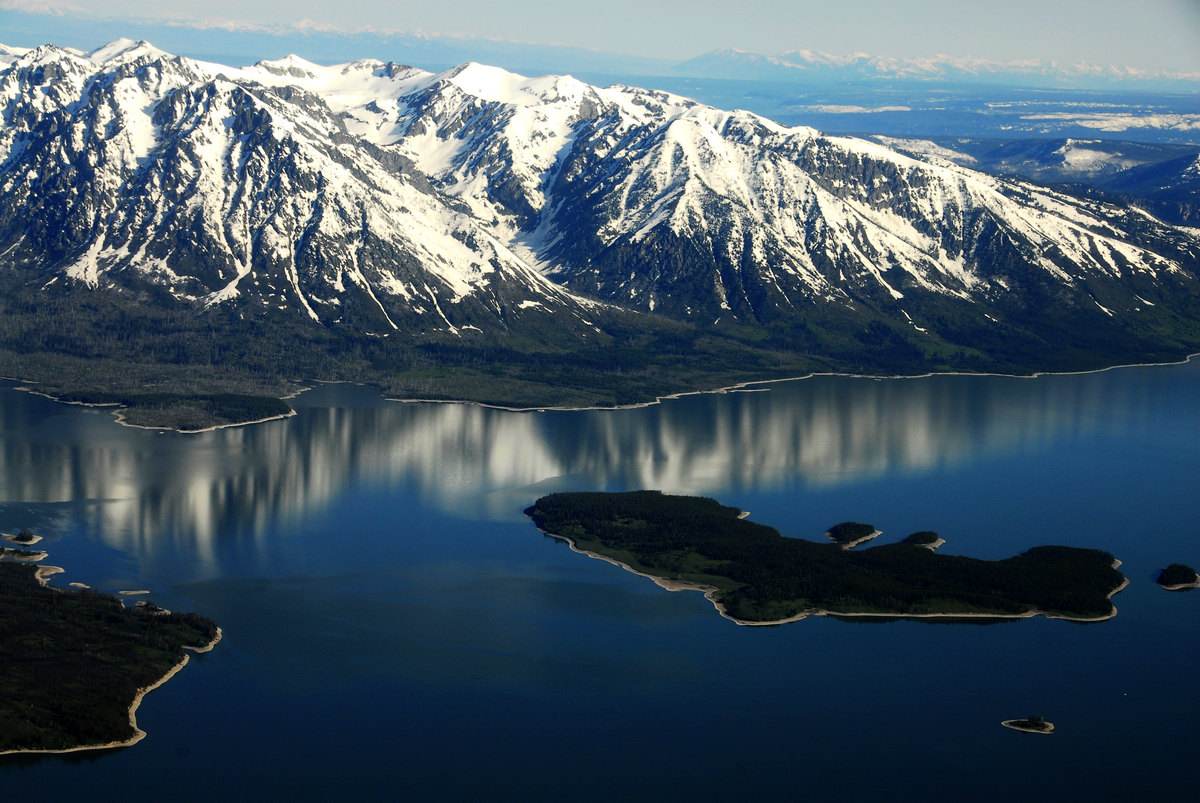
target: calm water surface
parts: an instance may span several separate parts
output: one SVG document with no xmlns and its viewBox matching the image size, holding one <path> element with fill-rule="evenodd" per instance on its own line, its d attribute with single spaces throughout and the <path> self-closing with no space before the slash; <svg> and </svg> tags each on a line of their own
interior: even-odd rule
<svg viewBox="0 0 1200 803">
<path fill-rule="evenodd" d="M 1200 593 L 1167 594 L 1151 578 L 1168 561 L 1200 563 L 1200 364 L 1033 380 L 951 377 L 896 381 L 826 378 L 776 385 L 770 391 L 694 397 L 631 411 L 519 414 L 467 406 L 387 403 L 365 388 L 326 385 L 297 399 L 297 418 L 189 437 L 121 428 L 106 414 L 0 389 L 0 529 L 36 528 L 64 576 L 107 589 L 150 588 L 160 605 L 210 615 L 226 629 L 223 645 L 148 697 L 138 716 L 149 737 L 133 750 L 63 759 L 25 759 L 0 762 L 0 800 L 512 799 L 517 800 L 749 799 L 930 800 L 1148 799 L 1195 792 L 1200 709 L 1194 669 L 1200 654 Z M 740 628 L 718 617 L 698 593 L 670 593 L 538 534 L 520 511 L 553 489 L 637 489 L 710 494 L 793 536 L 815 537 L 834 522 L 851 518 L 875 522 L 889 538 L 934 528 L 950 541 L 943 551 L 998 559 L 1043 542 L 1093 546 L 1116 553 L 1132 581 L 1115 620 L 1094 626 L 1039 620 L 983 625 L 809 620 L 777 628 Z M 999 719 L 1042 712 L 1060 727 L 1051 739 L 1004 731 Z"/>
</svg>

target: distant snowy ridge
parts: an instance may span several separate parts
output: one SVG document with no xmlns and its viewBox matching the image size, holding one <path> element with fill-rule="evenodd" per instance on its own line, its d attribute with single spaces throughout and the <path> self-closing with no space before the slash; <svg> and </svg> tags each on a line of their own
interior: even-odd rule
<svg viewBox="0 0 1200 803">
<path fill-rule="evenodd" d="M 874 80 L 982 80 L 1019 83 L 1032 81 L 1074 83 L 1085 81 L 1109 83 L 1164 83 L 1200 85 L 1200 72 L 1163 70 L 1087 63 L 1064 63 L 1034 59 L 1005 61 L 940 54 L 921 58 L 882 57 L 863 52 L 840 55 L 807 49 L 799 49 L 773 55 L 735 49 L 721 49 L 700 55 L 677 66 L 676 73 L 697 77 L 754 79 L 759 80 L 796 80 L 819 78 Z"/>
</svg>

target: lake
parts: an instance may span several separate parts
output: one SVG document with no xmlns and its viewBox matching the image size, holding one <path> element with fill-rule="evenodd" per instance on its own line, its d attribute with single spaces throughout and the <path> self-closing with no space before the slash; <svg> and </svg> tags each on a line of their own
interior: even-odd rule
<svg viewBox="0 0 1200 803">
<path fill-rule="evenodd" d="M 121 428 L 106 411 L 61 405 L 5 386 L 0 392 L 0 530 L 28 527 L 47 536 L 48 563 L 66 567 L 56 585 L 78 580 L 106 590 L 148 588 L 161 606 L 204 613 L 224 626 L 225 641 L 145 700 L 137 718 L 150 736 L 129 751 L 0 761 L 0 798 L 12 800 L 394 799 L 517 800 L 825 799 L 860 800 L 1156 799 L 1194 793 L 1200 701 L 1194 674 L 1200 651 L 1200 592 L 1167 594 L 1152 579 L 1169 562 L 1200 564 L 1200 361 L 1191 364 L 1032 379 L 949 376 L 889 381 L 827 377 L 764 386 L 763 390 L 687 397 L 632 411 L 514 413 L 468 405 L 387 403 L 369 388 L 329 384 L 299 396 L 293 419 L 193 436 Z M 738 628 L 695 592 L 672 593 L 540 534 L 521 513 L 536 497 L 555 490 L 641 488 L 711 495 L 792 536 L 816 538 L 832 523 L 853 518 L 884 529 L 880 543 L 926 528 L 943 534 L 946 552 L 998 559 L 1047 542 L 1113 551 L 1131 580 L 1114 621 L 1085 625 L 1039 619 L 984 625 L 905 621 L 862 623 L 816 618 L 773 628 Z M 1051 738 L 1014 733 L 998 723 L 1031 713 L 1045 714 L 1059 729 Z"/>
</svg>

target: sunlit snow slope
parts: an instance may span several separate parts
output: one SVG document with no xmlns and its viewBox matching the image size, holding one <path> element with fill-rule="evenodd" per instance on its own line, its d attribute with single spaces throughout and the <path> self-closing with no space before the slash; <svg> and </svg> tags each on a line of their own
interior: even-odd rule
<svg viewBox="0 0 1200 803">
<path fill-rule="evenodd" d="M 280 309 L 380 333 L 412 328 L 462 333 L 517 328 L 525 316 L 561 320 L 586 333 L 592 325 L 584 296 L 703 323 L 801 321 L 827 313 L 881 317 L 922 334 L 946 334 L 1011 319 L 1027 322 L 1065 310 L 1106 319 L 1135 316 L 1195 289 L 1200 240 L 1196 230 L 1165 225 L 1142 211 L 1080 200 L 1029 184 L 997 179 L 932 155 L 914 159 L 875 142 L 782 126 L 749 112 L 717 110 L 674 95 L 626 86 L 594 87 L 567 76 L 527 77 L 472 62 L 439 74 L 372 60 L 325 67 L 294 56 L 238 69 L 171 56 L 143 43 L 120 40 L 89 54 L 60 48 L 0 49 L 0 252 L 6 262 L 34 268 L 40 281 L 136 289 L 150 285 L 185 304 L 242 304 L 248 313 Z"/>
</svg>

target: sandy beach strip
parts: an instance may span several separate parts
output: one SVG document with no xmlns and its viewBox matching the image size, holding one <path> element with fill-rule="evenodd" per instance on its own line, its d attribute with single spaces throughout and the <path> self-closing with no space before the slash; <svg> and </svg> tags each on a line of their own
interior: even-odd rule
<svg viewBox="0 0 1200 803">
<path fill-rule="evenodd" d="M 1045 722 L 1046 728 L 1042 729 L 1030 728 L 1020 725 L 1021 720 L 1003 720 L 1000 724 L 1006 728 L 1020 732 L 1041 735 L 1050 735 L 1055 731 L 1055 727 L 1053 723 Z"/>
<path fill-rule="evenodd" d="M 0 539 L 22 546 L 32 546 L 44 540 L 42 536 L 33 534 L 29 540 L 19 540 L 19 534 L 4 533 L 0 535 Z"/>
<path fill-rule="evenodd" d="M 66 572 L 64 568 L 56 566 L 40 566 L 35 571 L 35 579 L 42 587 L 48 587 L 49 580 L 52 576 Z"/>
<path fill-rule="evenodd" d="M 844 550 L 849 550 L 861 544 L 877 538 L 884 533 L 882 530 L 876 529 L 871 533 L 852 540 L 847 542 L 840 542 L 833 539 L 830 531 L 825 531 L 825 537 L 829 538 L 834 543 L 839 545 Z"/>
<path fill-rule="evenodd" d="M 10 550 L 6 552 L 0 552 L 0 560 L 11 562 L 24 563 L 33 563 L 41 561 L 48 557 L 48 553 L 42 550 L 30 552 L 24 552 L 16 550 Z"/>
<path fill-rule="evenodd" d="M 214 432 L 219 430 L 245 427 L 287 419 L 298 415 L 294 409 L 290 409 L 287 413 L 252 420 L 214 425 L 198 429 L 182 429 L 170 427 L 151 426 L 134 424 L 127 421 L 121 411 L 114 412 L 114 420 L 120 425 L 128 428 L 148 431 L 169 432 L 188 435 Z"/>
</svg>

